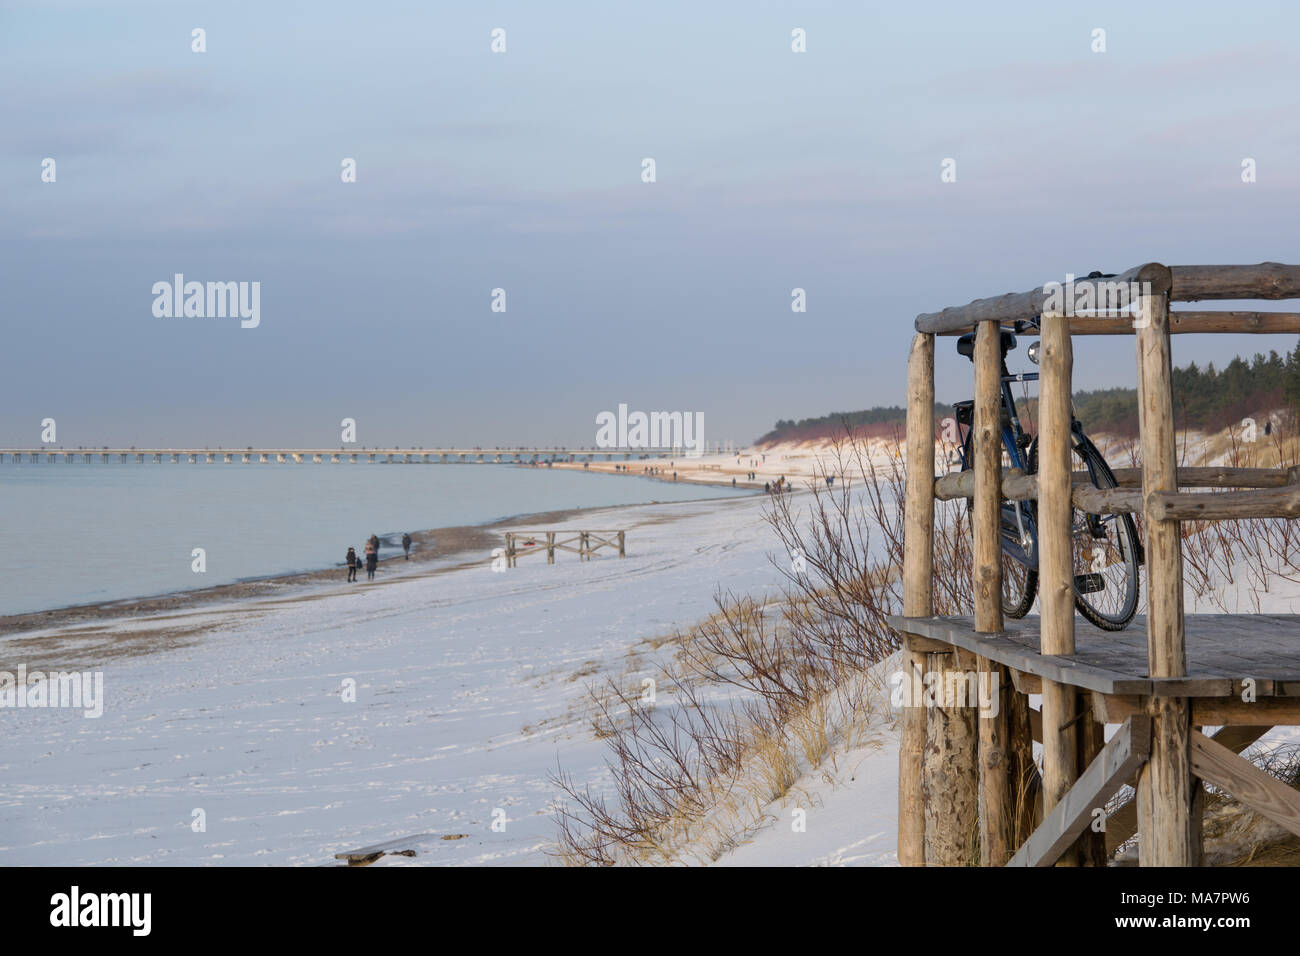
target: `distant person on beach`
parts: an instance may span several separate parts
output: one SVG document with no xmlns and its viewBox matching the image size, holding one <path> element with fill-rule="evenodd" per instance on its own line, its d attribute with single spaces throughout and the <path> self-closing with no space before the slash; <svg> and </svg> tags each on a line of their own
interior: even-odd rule
<svg viewBox="0 0 1300 956">
<path fill-rule="evenodd" d="M 409 557 L 412 540 L 409 533 L 404 533 L 402 537 L 402 543 L 405 554 L 405 559 L 409 561 Z"/>
<path fill-rule="evenodd" d="M 347 581 L 352 582 L 356 581 L 357 569 L 360 563 L 355 551 L 355 547 L 349 547 L 346 555 L 345 562 L 348 568 L 348 572 Z"/>
<path fill-rule="evenodd" d="M 379 545 L 377 536 L 373 535 L 367 541 L 365 547 L 365 560 L 368 576 L 368 580 L 373 580 L 378 560 L 378 551 Z"/>
</svg>

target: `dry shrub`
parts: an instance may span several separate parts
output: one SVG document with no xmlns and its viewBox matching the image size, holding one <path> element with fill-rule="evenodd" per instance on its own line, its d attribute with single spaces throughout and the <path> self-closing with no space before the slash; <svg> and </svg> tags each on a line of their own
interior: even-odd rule
<svg viewBox="0 0 1300 956">
<path fill-rule="evenodd" d="M 1185 585 L 1197 600 L 1228 613 L 1260 613 L 1264 596 L 1270 594 L 1279 582 L 1300 585 L 1300 531 L 1292 520 L 1282 518 L 1253 518 L 1225 521 L 1185 521 L 1181 526 Z M 1262 467 L 1287 469 L 1296 467 L 1296 444 L 1284 436 L 1285 428 L 1278 428 L 1264 441 L 1246 444 L 1230 429 L 1215 457 L 1217 463 L 1227 467 L 1253 468 Z"/>
<path fill-rule="evenodd" d="M 900 638 L 885 619 L 901 610 L 905 467 L 895 452 L 882 467 L 872 459 L 867 441 L 845 433 L 809 484 L 810 495 L 774 494 L 764 515 L 782 548 L 772 559 L 786 580 L 779 600 L 767 601 L 720 591 L 713 616 L 676 636 L 677 656 L 660 670 L 659 686 L 676 688 L 678 699 L 646 707 L 634 693 L 612 684 L 591 691 L 611 753 L 606 761 L 613 793 L 597 794 L 561 769 L 551 778 L 561 794 L 557 858 L 569 864 L 673 862 L 692 839 L 708 839 L 714 857 L 735 844 L 737 831 L 762 814 L 764 806 L 786 795 L 802 774 L 821 765 L 841 742 L 859 739 L 885 707 L 884 675 L 877 666 L 900 647 Z M 938 503 L 936 516 L 935 611 L 943 615 L 970 612 L 970 527 L 964 502 Z"/>
</svg>

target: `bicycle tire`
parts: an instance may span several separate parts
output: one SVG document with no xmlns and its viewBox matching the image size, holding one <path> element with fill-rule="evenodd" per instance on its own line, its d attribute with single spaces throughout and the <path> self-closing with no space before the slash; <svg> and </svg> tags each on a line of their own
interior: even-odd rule
<svg viewBox="0 0 1300 956">
<path fill-rule="evenodd" d="M 1115 539 L 1107 543 L 1120 555 L 1121 561 L 1105 565 L 1110 568 L 1121 564 L 1126 570 L 1126 587 L 1123 602 L 1117 611 L 1109 613 L 1098 608 L 1079 588 L 1079 579 L 1096 577 L 1095 565 L 1085 565 L 1084 574 L 1079 573 L 1079 549 L 1071 545 L 1075 560 L 1075 605 L 1080 614 L 1094 626 L 1106 631 L 1119 631 L 1125 629 L 1136 614 L 1140 596 L 1140 567 L 1142 550 L 1135 523 L 1130 515 L 1125 513 L 1106 516 L 1090 516 L 1104 520 L 1114 518 Z M 1092 480 L 1093 485 L 1101 490 L 1118 486 L 1111 469 L 1095 446 L 1084 436 L 1078 446 L 1072 449 L 1072 461 L 1082 464 Z M 1037 474 L 1038 442 L 1036 438 L 1031 444 L 1028 455 L 1029 473 Z M 1078 526 L 1078 517 L 1082 515 L 1086 524 L 1089 515 L 1073 508 L 1072 528 Z"/>
<path fill-rule="evenodd" d="M 1038 585 L 1038 575 L 1036 570 L 1023 565 L 1002 548 L 1002 587 L 1001 600 L 1003 616 L 1018 619 L 1025 617 L 1032 608 L 1037 595 Z M 965 461 L 972 461 L 971 452 L 971 439 L 968 433 L 965 444 Z M 973 512 L 973 501 L 968 501 L 968 516 Z M 1034 506 L 1030 503 L 1031 513 Z"/>
</svg>

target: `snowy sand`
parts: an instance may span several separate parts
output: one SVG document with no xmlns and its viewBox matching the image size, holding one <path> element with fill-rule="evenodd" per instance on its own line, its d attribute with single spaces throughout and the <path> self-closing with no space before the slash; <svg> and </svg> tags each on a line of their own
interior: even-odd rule
<svg viewBox="0 0 1300 956">
<path fill-rule="evenodd" d="M 540 864 L 555 833 L 551 773 L 561 766 L 580 780 L 601 781 L 604 751 L 585 718 L 586 685 L 606 674 L 653 673 L 653 651 L 629 658 L 633 645 L 692 623 L 712 611 L 715 586 L 744 593 L 775 592 L 780 577 L 767 558 L 775 538 L 761 518 L 763 498 L 623 508 L 600 516 L 601 527 L 628 527 L 628 557 L 581 562 L 565 553 L 550 567 L 540 556 L 521 559 L 516 569 L 494 574 L 485 555 L 481 566 L 383 584 L 314 588 L 301 599 L 263 599 L 231 607 L 203 607 L 184 622 L 218 624 L 187 647 L 106 662 L 104 716 L 93 720 L 72 709 L 5 710 L 5 743 L 0 749 L 0 864 L 321 864 L 338 852 L 413 834 L 428 833 L 415 859 L 385 857 L 385 861 L 442 864 Z M 23 661 L 21 635 L 0 641 L 6 662 Z M 347 680 L 356 681 L 356 702 L 343 700 Z M 138 630 L 142 622 L 123 621 L 113 627 Z M 207 829 L 194 832 L 199 809 Z"/>
</svg>

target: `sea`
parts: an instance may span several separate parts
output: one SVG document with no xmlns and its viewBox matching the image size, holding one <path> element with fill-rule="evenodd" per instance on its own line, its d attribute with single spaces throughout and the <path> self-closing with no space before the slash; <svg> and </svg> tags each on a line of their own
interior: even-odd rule
<svg viewBox="0 0 1300 956">
<path fill-rule="evenodd" d="M 485 523 L 545 511 L 723 497 L 753 493 L 724 487 L 550 468 L 481 463 L 272 463 L 106 462 L 96 459 L 91 462 L 0 462 L 0 615 L 163 594 L 290 573 L 341 567 L 349 545 L 362 554 L 364 540 L 373 533 L 384 539 L 383 555 L 393 554 L 403 532 Z M 203 572 L 195 572 L 195 549 L 202 549 Z"/>
</svg>

